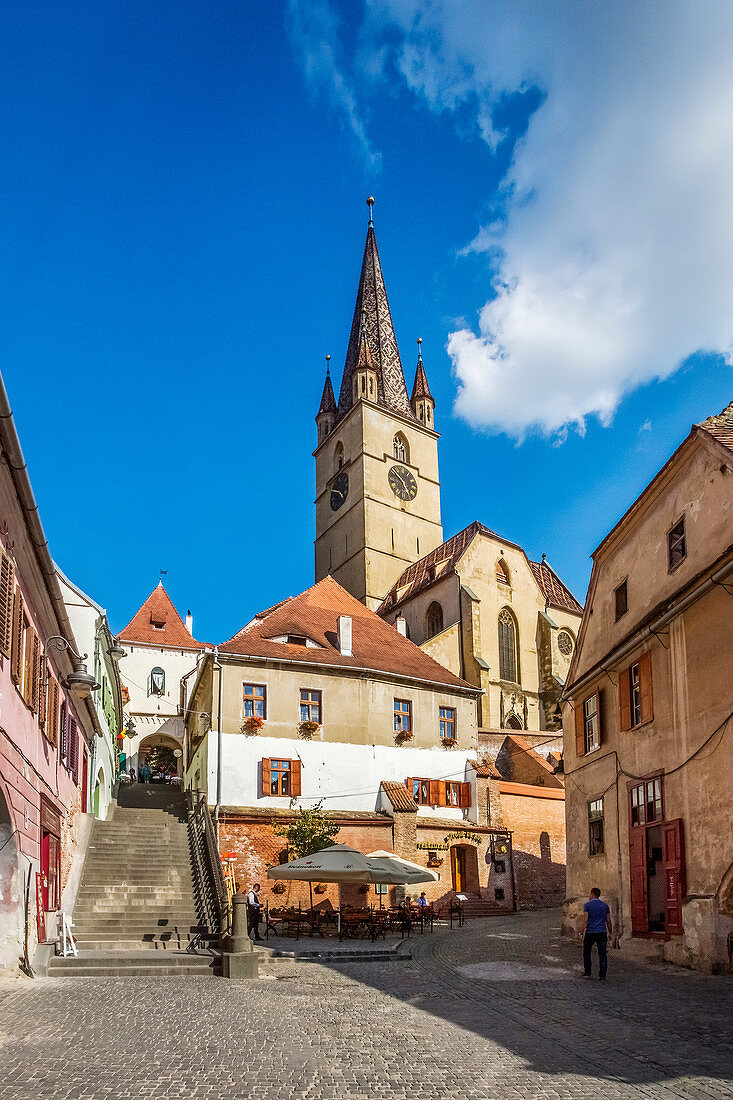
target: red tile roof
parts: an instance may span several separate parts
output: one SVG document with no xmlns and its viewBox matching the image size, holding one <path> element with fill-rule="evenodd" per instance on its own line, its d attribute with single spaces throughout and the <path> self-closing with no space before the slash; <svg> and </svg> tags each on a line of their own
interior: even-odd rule
<svg viewBox="0 0 733 1100">
<path fill-rule="evenodd" d="M 434 400 L 430 391 L 424 366 L 421 354 L 418 359 L 415 378 L 412 393 L 411 400 L 425 397 Z"/>
<path fill-rule="evenodd" d="M 521 547 L 503 538 L 479 522 L 475 521 L 406 569 L 395 582 L 377 610 L 377 614 L 384 615 L 451 573 L 475 537 L 482 534 L 521 551 Z M 542 593 L 549 605 L 581 615 L 583 608 L 546 562 L 536 563 L 529 561 L 530 568 Z"/>
<path fill-rule="evenodd" d="M 447 670 L 356 599 L 329 576 L 297 596 L 288 599 L 256 617 L 232 638 L 219 647 L 219 653 L 295 661 L 313 665 L 332 665 L 355 669 L 371 669 L 397 676 L 442 684 L 450 688 L 477 690 Z M 338 618 L 342 615 L 352 618 L 352 656 L 343 655 L 338 648 Z M 287 635 L 303 636 L 315 642 L 316 647 L 272 640 Z"/>
<path fill-rule="evenodd" d="M 501 779 L 501 776 L 496 767 L 491 761 L 485 760 L 473 764 L 474 769 L 478 777 L 485 778 Z"/>
<path fill-rule="evenodd" d="M 525 738 L 518 733 L 507 734 L 503 748 L 511 754 L 518 753 L 525 753 L 539 766 L 550 774 L 554 774 L 553 766 L 549 763 L 547 759 L 537 752 Z"/>
<path fill-rule="evenodd" d="M 205 644 L 194 639 L 186 628 L 162 583 L 160 582 L 119 636 L 122 641 L 142 643 L 165 647 L 202 650 L 206 648 Z"/>
<path fill-rule="evenodd" d="M 496 538 L 500 537 L 479 522 L 475 521 L 406 569 L 392 587 L 377 610 L 380 615 L 387 613 L 395 606 L 405 601 L 452 572 L 465 551 L 477 534 L 483 533 Z"/>
<path fill-rule="evenodd" d="M 531 562 L 529 563 L 536 580 L 549 605 L 559 609 L 582 615 L 583 610 L 582 606 L 547 563 L 544 559 L 541 563 Z"/>
<path fill-rule="evenodd" d="M 733 401 L 719 413 L 708 418 L 696 426 L 706 432 L 729 449 L 733 451 Z"/>
<path fill-rule="evenodd" d="M 381 786 L 395 810 L 406 812 L 417 812 L 417 806 L 406 786 L 394 781 L 386 781 L 382 780 Z"/>
</svg>

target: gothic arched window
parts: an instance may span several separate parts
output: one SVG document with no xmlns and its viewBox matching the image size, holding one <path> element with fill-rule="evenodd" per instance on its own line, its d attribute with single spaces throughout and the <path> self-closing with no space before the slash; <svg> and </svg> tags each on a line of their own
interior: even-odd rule
<svg viewBox="0 0 733 1100">
<path fill-rule="evenodd" d="M 520 719 L 515 713 L 511 713 L 506 720 L 506 727 L 512 729 L 516 730 L 520 730 L 523 728 Z"/>
<path fill-rule="evenodd" d="M 519 683 L 518 666 L 517 628 L 514 617 L 508 608 L 503 608 L 499 614 L 498 619 L 499 667 L 500 679 L 515 683 Z"/>
<path fill-rule="evenodd" d="M 344 461 L 344 451 L 343 444 L 339 441 L 336 445 L 334 453 L 334 464 L 336 472 L 342 468 Z"/>
<path fill-rule="evenodd" d="M 393 442 L 393 454 L 395 459 L 402 462 L 409 462 L 409 448 L 405 437 L 400 433 L 395 435 Z"/>
<path fill-rule="evenodd" d="M 508 568 L 505 561 L 503 559 L 499 559 L 496 564 L 496 578 L 497 582 L 507 585 L 510 585 L 510 577 Z"/>
<path fill-rule="evenodd" d="M 443 610 L 440 602 L 434 601 L 429 605 L 426 615 L 426 638 L 432 637 L 443 630 Z"/>
</svg>

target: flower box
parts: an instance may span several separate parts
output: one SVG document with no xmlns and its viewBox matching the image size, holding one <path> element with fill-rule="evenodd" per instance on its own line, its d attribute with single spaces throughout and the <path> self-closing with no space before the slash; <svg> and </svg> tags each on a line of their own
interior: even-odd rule
<svg viewBox="0 0 733 1100">
<path fill-rule="evenodd" d="M 446 747 L 454 747 L 458 744 L 457 738 L 453 737 L 454 738 L 442 738 L 442 744 Z"/>
<path fill-rule="evenodd" d="M 298 729 L 299 734 L 303 737 L 310 737 L 317 733 L 321 728 L 319 723 L 309 720 L 299 722 Z"/>
<path fill-rule="evenodd" d="M 250 716 L 245 718 L 241 726 L 241 732 L 248 734 L 256 734 L 264 727 L 264 719 L 257 716 Z"/>
</svg>

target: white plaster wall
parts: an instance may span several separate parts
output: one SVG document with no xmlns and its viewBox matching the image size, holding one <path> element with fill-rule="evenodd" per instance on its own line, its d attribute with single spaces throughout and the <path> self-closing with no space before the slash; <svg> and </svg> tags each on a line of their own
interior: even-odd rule
<svg viewBox="0 0 733 1100">
<path fill-rule="evenodd" d="M 183 721 L 178 715 L 181 677 L 194 668 L 201 651 L 129 643 L 121 640 L 127 654 L 120 666 L 120 675 L 130 694 L 130 701 L 124 711 L 135 720 L 135 737 L 125 737 L 122 747 L 127 756 L 126 769 L 132 766 L 138 769 L 138 750 L 142 741 L 152 734 L 165 734 L 182 743 L 183 733 Z M 165 693 L 161 696 L 148 693 L 150 674 L 154 667 L 161 667 L 165 673 Z"/>
<path fill-rule="evenodd" d="M 392 807 L 379 799 L 380 783 L 385 780 L 403 783 L 409 777 L 472 783 L 472 806 L 465 810 L 449 807 L 418 807 L 420 817 L 476 821 L 475 771 L 467 764 L 476 758 L 475 750 L 468 751 L 361 745 L 275 737 L 223 734 L 222 805 L 240 807 L 289 808 L 291 799 L 260 795 L 261 774 L 260 763 L 263 758 L 300 759 L 302 763 L 302 794 L 297 802 L 306 808 L 322 800 L 324 809 L 373 811 Z M 217 733 L 213 730 L 208 736 L 208 789 L 210 802 L 216 798 Z M 192 764 L 193 770 L 200 765 L 198 753 Z"/>
</svg>

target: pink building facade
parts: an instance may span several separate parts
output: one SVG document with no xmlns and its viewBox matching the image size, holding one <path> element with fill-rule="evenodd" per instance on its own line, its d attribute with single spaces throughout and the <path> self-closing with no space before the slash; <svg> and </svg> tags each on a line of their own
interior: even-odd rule
<svg viewBox="0 0 733 1100">
<path fill-rule="evenodd" d="M 88 773 L 96 730 L 93 707 L 63 686 L 74 665 L 66 645 L 77 648 L 37 511 L 4 389 L 0 380 L 0 660 L 0 967 L 13 968 L 32 959 L 37 943 L 55 938 L 55 916 L 77 845 L 81 816 L 89 808 Z"/>
</svg>

